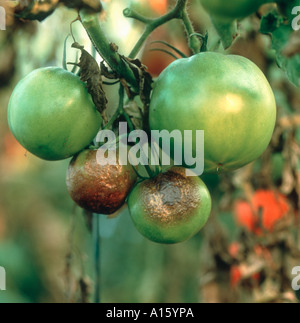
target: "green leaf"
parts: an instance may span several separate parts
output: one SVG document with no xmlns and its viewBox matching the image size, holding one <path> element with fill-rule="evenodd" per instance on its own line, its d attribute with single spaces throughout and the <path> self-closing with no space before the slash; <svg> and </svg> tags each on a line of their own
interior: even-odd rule
<svg viewBox="0 0 300 323">
<path fill-rule="evenodd" d="M 224 49 L 226 49 L 230 47 L 235 39 L 238 35 L 237 22 L 237 20 L 229 21 L 231 20 L 226 20 L 224 21 L 214 17 L 211 17 L 212 22 L 218 33 L 221 39 Z"/>
<path fill-rule="evenodd" d="M 293 32 L 291 28 L 285 25 L 281 25 L 280 27 L 275 30 L 272 34 L 272 47 L 276 52 L 276 56 L 279 67 L 285 70 L 291 82 L 295 84 L 296 86 L 300 86 L 300 54 L 296 54 L 290 57 L 285 56 L 283 53 L 284 49 L 288 46 L 289 40 Z"/>
<path fill-rule="evenodd" d="M 262 18 L 261 23 L 260 31 L 265 34 L 271 34 L 272 38 L 272 49 L 274 49 L 276 53 L 276 58 L 278 66 L 286 72 L 289 79 L 293 84 L 300 87 L 300 54 L 298 50 L 294 50 L 295 44 L 294 46 L 295 32 L 292 28 L 292 18 L 289 18 L 281 16 L 276 12 L 271 12 Z"/>
<path fill-rule="evenodd" d="M 264 34 L 268 34 L 273 32 L 279 27 L 281 23 L 281 19 L 280 16 L 278 16 L 277 12 L 271 12 L 264 16 L 261 21 L 260 32 Z"/>
</svg>

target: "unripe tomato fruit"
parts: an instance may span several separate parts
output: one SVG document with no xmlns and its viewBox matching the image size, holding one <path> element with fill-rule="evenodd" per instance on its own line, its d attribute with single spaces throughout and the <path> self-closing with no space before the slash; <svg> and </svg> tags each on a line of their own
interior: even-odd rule
<svg viewBox="0 0 300 323">
<path fill-rule="evenodd" d="M 262 235 L 262 229 L 272 232 L 276 223 L 281 219 L 286 216 L 290 209 L 287 199 L 284 195 L 278 192 L 270 190 L 257 190 L 251 199 L 251 204 L 245 201 L 237 201 L 235 205 L 235 216 L 237 224 L 248 229 L 249 231 L 254 233 L 258 235 Z M 259 216 L 260 208 L 261 210 L 261 224 Z"/>
<path fill-rule="evenodd" d="M 55 67 L 36 69 L 18 83 L 11 96 L 8 109 L 8 121 L 11 132 L 23 147 L 33 154 L 45 160 L 58 160 L 65 159 L 72 156 L 88 146 L 96 135 L 101 125 L 101 117 L 94 105 L 84 83 L 80 81 L 79 77 L 65 70 Z"/>
<path fill-rule="evenodd" d="M 265 3 L 273 1 L 263 0 L 200 0 L 204 8 L 213 16 L 218 17 L 224 19 L 230 19 L 243 18 L 257 11 L 259 7 Z"/>
<path fill-rule="evenodd" d="M 97 161 L 97 150 L 84 150 L 72 159 L 68 169 L 66 182 L 69 193 L 73 200 L 81 207 L 88 211 L 100 214 L 111 214 L 117 211 L 125 202 L 126 198 L 136 181 L 137 177 L 135 172 L 130 164 L 120 166 L 118 162 L 116 165 L 100 165 Z M 117 161 L 118 159 L 118 151 L 116 151 Z"/>
<path fill-rule="evenodd" d="M 211 198 L 209 192 L 202 180 L 198 177 L 187 177 L 184 168 L 172 167 L 171 169 L 155 177 L 137 184 L 129 196 L 128 203 L 130 215 L 136 227 L 140 233 L 150 240 L 156 242 L 169 244 L 181 242 L 190 238 L 198 232 L 206 223 L 210 214 L 211 208 Z"/>
<path fill-rule="evenodd" d="M 256 65 L 244 57 L 232 55 L 227 56 L 219 53 L 205 52 L 193 56 L 189 58 L 179 59 L 167 67 L 160 75 L 154 87 L 150 105 L 150 115 L 149 120 L 151 130 L 166 130 L 170 132 L 177 129 L 181 131 L 183 138 L 185 130 L 193 130 L 193 139 L 184 138 L 191 144 L 195 157 L 196 149 L 196 130 L 204 130 L 204 151 L 205 171 L 212 173 L 235 170 L 257 159 L 266 149 L 271 139 L 275 125 L 276 115 L 276 105 L 273 92 L 265 76 Z"/>
</svg>

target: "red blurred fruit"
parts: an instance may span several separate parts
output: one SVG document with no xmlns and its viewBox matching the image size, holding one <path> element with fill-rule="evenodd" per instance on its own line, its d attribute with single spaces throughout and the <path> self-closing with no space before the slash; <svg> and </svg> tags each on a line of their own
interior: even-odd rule
<svg viewBox="0 0 300 323">
<path fill-rule="evenodd" d="M 275 191 L 269 190 L 257 190 L 251 199 L 251 204 L 245 201 L 240 200 L 236 202 L 234 210 L 236 221 L 239 225 L 246 228 L 250 231 L 258 235 L 262 234 L 262 229 L 272 232 L 276 223 L 281 219 L 286 216 L 290 208 L 286 197 L 280 193 Z M 260 221 L 260 212 L 261 214 L 261 224 Z"/>
<path fill-rule="evenodd" d="M 251 278 L 254 282 L 259 282 L 261 276 L 260 272 L 253 273 L 250 277 L 246 275 L 245 277 L 245 270 L 244 265 L 245 264 L 241 263 L 239 264 L 235 264 L 231 266 L 230 271 L 230 287 L 233 288 L 237 287 L 242 280 Z M 232 259 L 237 260 L 238 256 L 241 254 L 242 250 L 242 245 L 238 242 L 232 242 L 228 248 L 228 250 L 229 254 Z M 257 257 L 261 257 L 265 258 L 267 254 L 268 257 L 267 249 L 265 253 L 265 249 L 258 245 L 253 248 L 254 253 Z"/>
<path fill-rule="evenodd" d="M 173 38 L 172 33 L 166 26 L 162 26 L 154 31 L 146 44 L 141 60 L 143 64 L 147 66 L 149 73 L 154 77 L 159 76 L 162 71 L 175 60 L 175 58 L 166 53 L 159 51 L 154 51 L 150 50 L 160 48 L 174 53 L 171 49 L 161 44 L 152 44 L 152 42 L 159 41 L 164 41 L 170 44 L 185 54 L 190 53 L 186 42 L 184 38 Z"/>
<path fill-rule="evenodd" d="M 233 265 L 230 269 L 230 287 L 233 288 L 237 286 L 240 282 L 242 279 L 242 274 L 240 269 L 238 265 Z"/>
<path fill-rule="evenodd" d="M 240 265 L 232 265 L 230 269 L 230 287 L 233 288 L 237 287 L 243 279 L 248 278 L 249 280 L 249 277 L 243 277 L 243 272 Z M 251 275 L 251 277 L 252 281 L 257 282 L 259 281 L 261 276 L 260 273 L 261 272 L 258 272 Z"/>
<path fill-rule="evenodd" d="M 154 77 L 155 77 L 159 76 L 162 71 L 170 64 L 174 61 L 174 58 L 165 53 L 158 51 L 151 51 L 150 48 L 147 48 L 144 53 L 142 59 L 142 63 L 147 66 L 148 70 L 149 73 Z"/>
<path fill-rule="evenodd" d="M 163 14 L 167 13 L 168 7 L 168 0 L 149 0 L 149 3 L 152 10 L 161 15 L 165 15 Z"/>
<path fill-rule="evenodd" d="M 238 255 L 241 249 L 241 247 L 240 243 L 236 242 L 234 242 L 230 244 L 229 249 L 229 254 L 232 258 L 236 258 Z"/>
</svg>

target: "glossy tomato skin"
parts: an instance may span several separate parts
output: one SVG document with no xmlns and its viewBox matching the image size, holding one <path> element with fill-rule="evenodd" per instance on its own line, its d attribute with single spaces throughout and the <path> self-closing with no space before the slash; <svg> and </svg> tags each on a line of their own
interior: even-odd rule
<svg viewBox="0 0 300 323">
<path fill-rule="evenodd" d="M 223 19 L 230 19 L 243 18 L 257 11 L 259 7 L 263 4 L 272 1 L 264 0 L 201 0 L 202 5 L 207 11 L 209 13 L 213 16 Z"/>
<path fill-rule="evenodd" d="M 152 179 L 146 180 L 141 183 L 137 184 L 129 196 L 128 204 L 131 217 L 138 231 L 147 238 L 152 241 L 160 243 L 171 244 L 181 242 L 190 238 L 198 232 L 206 223 L 210 214 L 211 208 L 211 197 L 205 185 L 199 177 L 186 177 L 184 168 L 172 167 L 171 169 L 163 173 Z"/>
<path fill-rule="evenodd" d="M 205 52 L 186 59 L 180 59 L 171 64 L 162 72 L 155 85 L 151 99 L 149 123 L 152 130 L 165 130 L 172 131 L 178 128 L 184 136 L 184 130 L 193 130 L 192 146 L 194 155 L 196 151 L 196 130 L 204 130 L 204 148 L 205 172 L 215 173 L 237 169 L 251 162 L 259 157 L 267 147 L 270 141 L 274 130 L 276 117 L 276 105 L 273 92 L 265 76 L 256 65 L 244 57 L 232 55 L 227 56 L 219 53 Z"/>
<path fill-rule="evenodd" d="M 18 83 L 11 96 L 8 109 L 8 121 L 11 132 L 23 147 L 33 154 L 45 160 L 58 160 L 65 159 L 74 155 L 89 145 L 97 133 L 101 125 L 101 117 L 94 105 L 84 83 L 80 81 L 79 77 L 65 70 L 55 67 L 36 69 Z"/>
<path fill-rule="evenodd" d="M 97 150 L 88 149 L 83 151 L 73 158 L 68 168 L 66 181 L 69 194 L 78 205 L 86 210 L 94 213 L 111 215 L 119 209 L 120 209 L 125 202 L 126 198 L 136 181 L 137 177 L 132 165 L 129 164 L 125 165 L 100 165 L 97 160 Z M 119 157 L 118 151 L 116 151 L 117 161 Z"/>
</svg>

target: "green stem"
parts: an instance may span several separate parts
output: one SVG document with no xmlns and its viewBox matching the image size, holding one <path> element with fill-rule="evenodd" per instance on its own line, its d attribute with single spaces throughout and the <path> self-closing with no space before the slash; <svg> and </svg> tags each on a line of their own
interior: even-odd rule
<svg viewBox="0 0 300 323">
<path fill-rule="evenodd" d="M 147 25 L 145 30 L 144 32 L 138 41 L 133 49 L 129 55 L 129 58 L 134 58 L 136 57 L 143 46 L 143 45 L 149 36 L 154 30 L 155 28 L 152 27 L 152 25 Z"/>
<path fill-rule="evenodd" d="M 116 120 L 119 118 L 120 114 L 120 112 L 118 108 L 117 110 L 114 114 L 110 120 L 105 126 L 103 130 L 105 130 L 110 129 L 113 124 L 115 121 Z"/>
<path fill-rule="evenodd" d="M 182 20 L 184 24 L 189 40 L 189 46 L 193 53 L 194 54 L 196 54 L 200 52 L 201 47 L 201 43 L 197 36 L 195 35 L 195 31 L 192 24 L 187 12 L 186 8 L 186 6 L 182 12 Z"/>
<path fill-rule="evenodd" d="M 124 88 L 121 83 L 120 85 L 119 94 L 119 105 L 118 110 L 120 115 L 123 115 L 128 124 L 130 131 L 130 132 L 134 130 L 134 127 L 132 122 L 130 118 L 124 109 L 124 98 L 125 94 L 124 92 Z"/>
<path fill-rule="evenodd" d="M 129 129 L 130 132 L 134 131 L 134 126 L 128 114 L 123 110 L 122 114 L 124 117 L 127 123 L 128 123 Z"/>
<path fill-rule="evenodd" d="M 123 115 L 128 124 L 130 132 L 134 130 L 134 126 L 130 118 L 124 109 L 124 98 L 125 94 L 124 92 L 124 88 L 120 83 L 119 96 L 119 103 L 118 108 L 117 110 L 109 121 L 106 125 L 104 129 L 104 130 L 109 129 L 118 118 L 122 115 Z"/>
<path fill-rule="evenodd" d="M 153 171 L 149 165 L 144 165 L 145 168 L 150 178 L 153 178 L 157 175 L 156 172 Z"/>
<path fill-rule="evenodd" d="M 100 25 L 99 19 L 97 14 L 92 14 L 84 9 L 80 11 L 80 19 L 82 24 L 90 38 L 97 51 L 110 67 L 114 71 L 118 74 L 120 78 L 124 78 L 135 90 L 138 90 L 139 86 L 138 82 L 131 68 L 126 63 L 115 49 L 111 45 L 105 35 Z"/>
<path fill-rule="evenodd" d="M 150 19 L 143 16 L 139 14 L 130 8 L 126 8 L 123 12 L 124 16 L 128 18 L 132 18 L 137 20 L 146 24 L 145 30 L 144 32 L 131 52 L 129 56 L 131 58 L 135 58 L 138 54 L 146 40 L 153 31 L 157 28 L 171 20 L 176 19 L 182 19 L 189 35 L 193 34 L 194 32 L 192 25 L 187 13 L 186 8 L 187 0 L 177 0 L 175 7 L 169 12 L 165 15 L 154 19 Z M 199 52 L 200 48 L 200 41 L 196 37 L 192 37 L 192 41 L 190 41 L 191 45 L 192 45 L 191 50 L 194 52 Z"/>
</svg>

